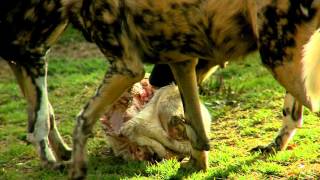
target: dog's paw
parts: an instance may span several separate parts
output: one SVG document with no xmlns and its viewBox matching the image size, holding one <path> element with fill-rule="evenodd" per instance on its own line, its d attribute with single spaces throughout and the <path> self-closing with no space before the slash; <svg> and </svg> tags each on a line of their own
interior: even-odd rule
<svg viewBox="0 0 320 180">
<path fill-rule="evenodd" d="M 178 170 L 181 170 L 185 172 L 187 171 L 190 172 L 190 171 L 193 172 L 200 171 L 200 169 L 196 167 L 196 160 L 192 158 L 188 158 L 190 159 L 184 159 L 180 164 L 180 169 Z"/>
<path fill-rule="evenodd" d="M 70 162 L 64 161 L 59 162 L 53 161 L 45 161 L 47 162 L 42 162 L 42 168 L 51 170 L 56 171 L 61 171 L 61 172 L 65 170 L 69 167 Z"/>
<path fill-rule="evenodd" d="M 66 149 L 60 154 L 59 155 L 60 159 L 64 161 L 72 160 L 71 159 L 72 153 L 72 149 Z"/>
<path fill-rule="evenodd" d="M 86 176 L 86 173 L 83 171 L 79 171 L 72 169 L 69 171 L 69 179 L 72 180 L 84 180 Z"/>
<path fill-rule="evenodd" d="M 72 164 L 72 165 L 69 171 L 69 179 L 74 180 L 82 180 L 86 178 L 87 170 L 87 168 L 86 163 L 79 163 L 81 164 L 77 163 L 79 164 Z"/>
<path fill-rule="evenodd" d="M 185 161 L 181 162 L 181 168 L 190 171 L 190 170 L 197 171 L 207 171 L 208 167 L 209 169 L 208 156 L 208 152 L 206 151 L 198 151 L 194 150 L 192 153 L 192 157 L 187 161 Z"/>
<path fill-rule="evenodd" d="M 198 161 L 192 158 L 189 159 L 189 160 L 182 162 L 181 162 L 180 166 L 180 170 L 183 170 L 185 172 L 195 172 L 204 171 L 204 173 L 207 169 L 207 167 L 205 168 L 200 167 L 199 162 L 196 162 Z"/>
<path fill-rule="evenodd" d="M 254 148 L 253 148 L 249 151 L 252 153 L 257 153 L 255 152 L 261 153 L 267 155 L 271 155 L 275 154 L 279 151 L 277 146 L 273 143 L 270 144 L 266 146 L 258 146 Z"/>
</svg>

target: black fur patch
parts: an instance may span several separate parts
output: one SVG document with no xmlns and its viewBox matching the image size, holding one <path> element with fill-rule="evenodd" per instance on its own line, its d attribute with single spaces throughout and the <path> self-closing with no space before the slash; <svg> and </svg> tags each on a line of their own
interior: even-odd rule
<svg viewBox="0 0 320 180">
<path fill-rule="evenodd" d="M 65 23 L 64 17 L 62 17 L 62 13 L 59 9 L 62 7 L 59 0 L 46 0 L 42 1 L 34 0 L 25 1 L 17 0 L 4 0 L 0 2 L 0 56 L 8 60 L 14 60 L 23 64 L 30 64 L 31 66 L 39 60 L 33 57 L 43 57 L 50 46 L 50 44 L 45 43 L 59 24 Z"/>
<path fill-rule="evenodd" d="M 293 38 L 297 30 L 296 27 L 301 24 L 309 21 L 313 18 L 315 14 L 315 10 L 311 8 L 311 4 L 303 3 L 301 5 L 301 2 L 292 0 L 289 4 L 289 8 L 287 12 L 279 11 L 275 5 L 269 5 L 263 8 L 262 12 L 259 14 L 259 18 L 265 20 L 261 28 L 259 34 L 260 52 L 263 63 L 268 67 L 272 69 L 277 66 L 283 64 L 283 61 L 290 61 L 292 55 L 285 53 L 286 48 L 294 47 L 297 44 Z M 309 16 L 305 16 L 302 12 L 300 6 L 305 5 L 309 12 Z M 279 22 L 287 22 L 282 24 Z"/>
</svg>

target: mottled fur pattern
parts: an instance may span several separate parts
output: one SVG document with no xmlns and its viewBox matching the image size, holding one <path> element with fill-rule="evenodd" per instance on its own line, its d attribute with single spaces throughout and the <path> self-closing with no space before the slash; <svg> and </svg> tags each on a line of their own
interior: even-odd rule
<svg viewBox="0 0 320 180">
<path fill-rule="evenodd" d="M 165 0 L 161 1 L 141 0 L 134 1 L 128 0 L 111 0 L 107 1 L 93 1 L 88 8 L 76 9 L 71 12 L 82 12 L 82 16 L 78 20 L 82 26 L 82 31 L 89 40 L 96 42 L 104 54 L 111 57 L 111 68 L 106 76 L 104 83 L 100 88 L 97 95 L 87 105 L 78 119 L 78 124 L 74 133 L 74 155 L 73 168 L 71 172 L 71 177 L 82 177 L 85 172 L 81 170 L 85 167 L 84 158 L 84 147 L 87 135 L 95 122 L 96 116 L 102 112 L 97 109 L 109 106 L 117 96 L 110 87 L 118 87 L 122 91 L 142 77 L 143 71 L 140 62 L 159 63 L 169 63 L 177 83 L 180 89 L 186 114 L 186 118 L 194 129 L 199 139 L 192 146 L 197 149 L 205 151 L 208 147 L 208 139 L 204 132 L 198 99 L 195 69 L 198 58 L 208 62 L 207 67 L 223 64 L 227 61 L 243 56 L 259 48 L 263 63 L 270 69 L 277 80 L 295 97 L 303 104 L 312 109 L 310 101 L 306 96 L 302 75 L 301 62 L 303 45 L 307 42 L 313 32 L 319 25 L 319 4 L 315 1 L 298 1 L 280 0 L 276 1 L 228 0 Z M 290 137 L 285 134 L 293 128 L 286 128 L 291 121 L 284 121 L 284 127 L 276 141 L 279 147 L 285 147 Z M 89 1 L 75 1 L 75 7 L 81 7 L 80 3 L 87 3 Z M 119 79 L 123 80 L 120 86 Z M 128 86 L 124 86 L 126 80 Z"/>
<path fill-rule="evenodd" d="M 87 40 L 96 43 L 108 59 L 111 65 L 95 95 L 85 106 L 78 116 L 73 138 L 73 160 L 70 173 L 72 179 L 82 179 L 86 173 L 86 159 L 85 146 L 93 126 L 102 113 L 128 88 L 144 77 L 143 62 L 156 63 L 168 63 L 172 70 L 182 97 L 186 118 L 195 131 L 198 138 L 192 145 L 197 150 L 208 150 L 209 142 L 201 116 L 201 112 L 197 90 L 195 67 L 199 58 L 203 61 L 208 61 L 204 72 L 216 65 L 223 65 L 226 61 L 239 58 L 259 49 L 263 64 L 268 67 L 280 84 L 302 104 L 312 109 L 312 104 L 306 94 L 302 72 L 302 49 L 315 30 L 319 28 L 320 10 L 319 0 L 183 0 L 66 0 L 1 0 L 0 5 L 0 56 L 9 62 L 15 73 L 21 88 L 28 102 L 29 110 L 29 126 L 28 131 L 33 138 L 43 162 L 53 162 L 69 153 L 54 124 L 53 115 L 47 95 L 45 53 L 66 26 L 68 20 L 78 29 L 82 31 Z M 48 137 L 53 145 L 50 147 Z M 57 158 L 52 154 L 58 154 Z"/>
<path fill-rule="evenodd" d="M 97 43 L 101 50 L 110 60 L 111 66 L 102 85 L 98 90 L 96 95 L 86 106 L 77 119 L 78 123 L 74 133 L 74 145 L 73 168 L 70 175 L 75 178 L 83 176 L 85 165 L 84 158 L 85 154 L 84 147 L 88 136 L 97 117 L 102 113 L 105 108 L 109 108 L 112 102 L 121 95 L 124 90 L 143 77 L 143 68 L 141 62 L 158 63 L 169 63 L 180 88 L 186 112 L 186 118 L 194 129 L 199 139 L 192 144 L 195 148 L 201 150 L 208 150 L 209 141 L 202 124 L 200 106 L 198 99 L 195 69 L 198 57 L 208 61 L 210 66 L 220 65 L 230 58 L 236 58 L 255 50 L 257 46 L 256 35 L 250 14 L 246 12 L 251 4 L 244 1 L 200 1 L 196 0 L 162 1 L 125 1 L 93 1 L 89 7 L 78 5 L 89 1 L 75 1 L 71 7 L 75 7 L 70 13 L 81 11 L 83 16 L 70 21 L 78 22 L 82 31 L 89 40 Z M 230 9 L 228 17 L 222 12 L 222 6 Z M 113 91 L 116 87 L 117 91 Z"/>
</svg>

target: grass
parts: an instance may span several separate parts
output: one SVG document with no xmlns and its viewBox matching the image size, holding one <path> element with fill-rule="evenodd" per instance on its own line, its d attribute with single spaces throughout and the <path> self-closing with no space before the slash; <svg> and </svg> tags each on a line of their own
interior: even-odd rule
<svg viewBox="0 0 320 180">
<path fill-rule="evenodd" d="M 320 164 L 319 160 L 320 150 L 319 136 L 320 132 L 320 122 L 318 116 L 305 110 L 305 124 L 297 133 L 292 142 L 294 148 L 279 153 L 273 156 L 264 156 L 257 154 L 252 154 L 248 151 L 255 146 L 269 143 L 276 135 L 281 125 L 281 112 L 283 101 L 284 91 L 261 64 L 258 56 L 253 54 L 242 61 L 228 65 L 225 69 L 220 70 L 210 78 L 205 87 L 205 94 L 201 97 L 212 114 L 211 136 L 210 167 L 208 172 L 193 173 L 179 169 L 180 165 L 177 161 L 173 160 L 164 161 L 157 164 L 151 164 L 144 162 L 127 162 L 112 156 L 99 123 L 96 125 L 94 138 L 90 139 L 88 144 L 89 164 L 88 179 L 227 179 L 320 179 Z M 6 72 L 0 74 L 0 179 L 67 179 L 67 171 L 60 172 L 41 169 L 34 147 L 25 143 L 27 122 L 26 103 L 22 97 L 13 77 Z M 107 64 L 103 59 L 95 58 L 90 58 L 78 60 L 72 60 L 68 58 L 54 58 L 50 58 L 48 77 L 49 98 L 54 107 L 59 129 L 66 141 L 71 145 L 71 136 L 73 129 L 75 116 L 94 92 L 104 75 Z M 70 35 L 74 40 L 63 37 L 60 44 L 64 45 L 77 41 L 78 35 Z M 67 34 L 74 34 L 71 29 Z M 222 87 L 220 79 L 224 78 Z"/>
</svg>

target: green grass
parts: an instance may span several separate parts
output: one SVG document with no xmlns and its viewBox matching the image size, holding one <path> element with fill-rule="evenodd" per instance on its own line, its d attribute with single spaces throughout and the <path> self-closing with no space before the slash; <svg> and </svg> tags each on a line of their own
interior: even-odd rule
<svg viewBox="0 0 320 180">
<path fill-rule="evenodd" d="M 212 132 L 210 136 L 212 149 L 209 156 L 210 167 L 207 173 L 200 172 L 193 173 L 179 169 L 180 165 L 177 161 L 173 160 L 164 161 L 157 164 L 151 164 L 144 162 L 127 162 L 112 156 L 109 152 L 108 145 L 98 122 L 96 126 L 94 138 L 88 141 L 89 164 L 88 179 L 222 179 L 269 179 L 273 178 L 288 179 L 320 179 L 320 145 L 319 141 L 320 131 L 320 122 L 318 116 L 305 109 L 305 125 L 299 130 L 291 143 L 295 145 L 293 149 L 280 152 L 274 156 L 264 156 L 257 154 L 252 154 L 248 151 L 255 146 L 269 143 L 276 135 L 281 125 L 281 112 L 283 101 L 284 91 L 261 64 L 258 56 L 254 54 L 239 62 L 230 64 L 224 69 L 220 70 L 209 79 L 205 88 L 205 94 L 201 97 L 212 114 L 213 120 L 211 126 Z M 2 73 L 0 80 L 0 179 L 66 179 L 67 171 L 59 172 L 40 168 L 39 160 L 33 147 L 25 142 L 27 122 L 26 103 L 22 97 L 13 77 Z M 95 91 L 103 76 L 108 64 L 102 59 L 84 59 L 80 60 L 58 59 L 52 58 L 49 63 L 48 81 L 49 97 L 54 108 L 59 129 L 66 141 L 71 145 L 71 136 L 73 129 L 75 117 L 84 104 Z M 64 37 L 60 41 L 67 44 L 74 41 Z M 78 34 L 69 36 L 78 41 Z M 223 77 L 223 85 L 217 80 Z M 74 34 L 71 29 L 67 34 Z"/>
<path fill-rule="evenodd" d="M 58 42 L 58 44 L 67 45 L 71 43 L 84 42 L 85 40 L 85 39 L 78 30 L 75 29 L 70 25 L 59 39 Z"/>
</svg>

